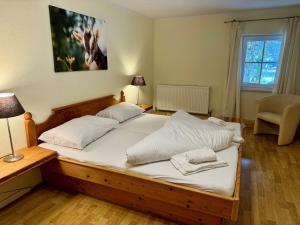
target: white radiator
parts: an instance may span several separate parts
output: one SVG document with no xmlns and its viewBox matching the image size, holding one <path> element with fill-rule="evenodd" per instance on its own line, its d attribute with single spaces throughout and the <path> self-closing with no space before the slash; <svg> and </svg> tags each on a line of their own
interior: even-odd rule
<svg viewBox="0 0 300 225">
<path fill-rule="evenodd" d="M 208 114 L 209 112 L 209 87 L 204 86 L 186 85 L 157 85 L 157 104 L 156 106 L 158 110 L 178 111 L 178 108 L 191 113 Z"/>
</svg>

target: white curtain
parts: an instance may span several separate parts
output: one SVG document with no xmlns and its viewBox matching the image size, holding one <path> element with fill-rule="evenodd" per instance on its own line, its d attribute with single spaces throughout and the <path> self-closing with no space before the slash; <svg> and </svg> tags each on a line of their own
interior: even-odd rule
<svg viewBox="0 0 300 225">
<path fill-rule="evenodd" d="M 227 79 L 226 90 L 224 98 L 224 107 L 223 113 L 225 117 L 231 117 L 240 118 L 240 62 L 242 49 L 241 46 L 241 30 L 240 25 L 237 21 L 232 24 L 230 51 L 228 66 Z"/>
<path fill-rule="evenodd" d="M 295 94 L 296 90 L 296 69 L 298 62 L 298 58 L 300 46 L 300 18 L 292 18 L 288 20 L 288 25 L 285 38 L 285 42 L 280 71 L 277 83 L 273 92 L 280 94 Z"/>
</svg>

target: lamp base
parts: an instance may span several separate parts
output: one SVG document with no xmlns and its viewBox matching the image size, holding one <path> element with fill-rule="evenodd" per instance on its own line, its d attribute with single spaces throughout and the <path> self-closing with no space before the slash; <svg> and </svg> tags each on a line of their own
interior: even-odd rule
<svg viewBox="0 0 300 225">
<path fill-rule="evenodd" d="M 24 158 L 25 157 L 21 154 L 10 154 L 12 155 L 5 156 L 3 159 L 4 162 L 9 162 L 7 163 L 18 161 Z"/>
</svg>

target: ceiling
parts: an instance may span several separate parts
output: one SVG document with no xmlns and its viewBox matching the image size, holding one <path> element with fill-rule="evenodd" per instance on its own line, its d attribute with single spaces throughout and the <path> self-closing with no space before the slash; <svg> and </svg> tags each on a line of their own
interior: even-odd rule
<svg viewBox="0 0 300 225">
<path fill-rule="evenodd" d="M 109 0 L 115 4 L 129 9 L 151 18 L 160 18 L 182 16 L 187 16 L 203 14 L 216 13 L 228 11 L 253 9 L 272 8 L 286 6 L 290 6 L 300 4 L 300 0 Z"/>
</svg>

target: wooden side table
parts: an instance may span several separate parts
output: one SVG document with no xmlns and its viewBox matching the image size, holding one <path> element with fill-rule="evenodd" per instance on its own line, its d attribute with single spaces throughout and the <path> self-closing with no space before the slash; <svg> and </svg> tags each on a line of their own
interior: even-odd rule
<svg viewBox="0 0 300 225">
<path fill-rule="evenodd" d="M 30 148 L 24 148 L 17 151 L 15 152 L 18 152 L 24 155 L 23 159 L 19 161 L 10 163 L 4 162 L 2 159 L 0 162 L 0 185 L 22 174 L 23 174 L 32 169 L 40 166 L 48 161 L 57 157 L 57 153 L 54 151 L 45 149 L 38 147 L 32 147 Z"/>
<path fill-rule="evenodd" d="M 146 111 L 150 111 L 149 110 L 153 109 L 153 105 L 149 104 L 138 104 L 138 106 L 142 108 Z"/>
</svg>

